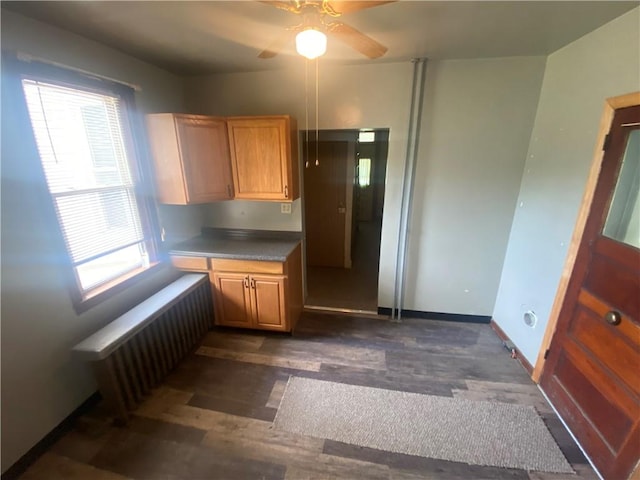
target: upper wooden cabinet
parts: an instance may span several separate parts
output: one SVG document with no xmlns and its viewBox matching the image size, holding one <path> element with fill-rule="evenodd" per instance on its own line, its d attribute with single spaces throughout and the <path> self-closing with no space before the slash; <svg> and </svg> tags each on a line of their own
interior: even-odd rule
<svg viewBox="0 0 640 480">
<path fill-rule="evenodd" d="M 232 199 L 234 195 L 229 152 L 229 146 L 225 119 L 206 116 L 178 114 L 147 114 L 147 124 L 151 150 L 154 161 L 158 199 L 160 203 L 184 205 Z"/>
<path fill-rule="evenodd" d="M 277 201 L 292 201 L 299 197 L 298 160 L 297 133 L 296 121 L 287 115 L 274 116 L 228 117 L 227 122 L 235 198 L 242 199 Z"/>
</svg>

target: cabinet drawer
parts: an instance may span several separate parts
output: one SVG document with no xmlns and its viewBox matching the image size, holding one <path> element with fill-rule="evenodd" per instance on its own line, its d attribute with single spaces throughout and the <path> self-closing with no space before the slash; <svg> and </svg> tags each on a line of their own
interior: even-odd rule
<svg viewBox="0 0 640 480">
<path fill-rule="evenodd" d="M 284 273 L 284 262 L 263 261 L 241 260 L 211 258 L 211 270 L 218 272 L 226 272 L 255 273 L 280 274 Z"/>
<path fill-rule="evenodd" d="M 187 256 L 171 255 L 171 262 L 173 266 L 179 269 L 184 270 L 202 271 L 205 272 L 207 271 L 207 258 L 203 257 L 195 257 Z"/>
</svg>

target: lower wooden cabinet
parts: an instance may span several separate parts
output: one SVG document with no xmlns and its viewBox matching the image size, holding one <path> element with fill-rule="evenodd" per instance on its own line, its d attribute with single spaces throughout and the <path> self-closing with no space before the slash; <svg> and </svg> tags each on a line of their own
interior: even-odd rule
<svg viewBox="0 0 640 480">
<path fill-rule="evenodd" d="M 209 273 L 213 291 L 217 325 L 279 331 L 292 331 L 302 311 L 303 304 L 302 281 L 301 246 L 299 244 L 283 262 L 223 259 L 211 258 Z"/>
<path fill-rule="evenodd" d="M 288 330 L 287 312 L 286 277 L 275 275 L 257 275 L 215 271 L 211 273 L 215 297 L 216 315 L 216 324 L 237 327 L 277 330 Z"/>
<path fill-rule="evenodd" d="M 183 271 L 199 272 L 206 273 L 208 272 L 208 262 L 206 257 L 198 257 L 178 255 L 171 255 L 170 258 L 172 265 L 176 268 Z"/>
<path fill-rule="evenodd" d="M 213 292 L 216 325 L 245 328 L 282 331 L 292 331 L 301 314 L 303 306 L 301 248 L 299 243 L 283 262 L 271 261 L 241 260 L 199 256 L 171 255 L 171 263 L 179 270 L 208 272 Z"/>
</svg>

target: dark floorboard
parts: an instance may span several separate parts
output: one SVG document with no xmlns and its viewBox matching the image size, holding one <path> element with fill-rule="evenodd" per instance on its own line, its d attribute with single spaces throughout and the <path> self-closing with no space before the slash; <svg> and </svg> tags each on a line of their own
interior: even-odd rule
<svg viewBox="0 0 640 480">
<path fill-rule="evenodd" d="M 351 268 L 342 268 L 307 265 L 307 305 L 319 306 L 327 308 L 337 308 L 376 312 L 378 307 L 378 272 L 380 249 L 381 227 L 381 218 L 376 221 L 358 222 L 351 256 L 352 262 Z"/>
<path fill-rule="evenodd" d="M 72 429 L 20 477 L 24 480 L 91 479 L 105 480 L 270 479 L 379 479 L 383 480 L 466 479 L 596 480 L 597 476 L 523 368 L 509 355 L 489 325 L 406 319 L 400 324 L 378 319 L 305 312 L 294 335 L 218 328 L 208 333 L 195 353 L 190 354 L 142 404 L 125 427 L 115 427 L 103 404 L 78 419 Z M 473 465 L 388 452 L 279 431 L 271 427 L 290 375 L 402 391 L 483 401 L 496 401 L 535 406 L 577 475 L 565 475 Z"/>
</svg>

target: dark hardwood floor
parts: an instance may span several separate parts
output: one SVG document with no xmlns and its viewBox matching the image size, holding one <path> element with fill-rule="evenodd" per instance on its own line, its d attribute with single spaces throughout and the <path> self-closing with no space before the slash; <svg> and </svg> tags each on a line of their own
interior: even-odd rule
<svg viewBox="0 0 640 480">
<path fill-rule="evenodd" d="M 352 253 L 352 268 L 344 268 L 307 266 L 307 295 L 306 304 L 314 306 L 372 312 L 377 312 L 378 302 L 378 272 L 380 257 L 381 220 L 359 223 L 355 242 Z"/>
<path fill-rule="evenodd" d="M 99 480 L 132 479 L 291 479 L 497 479 L 578 480 L 598 478 L 522 367 L 511 357 L 488 325 L 409 319 L 398 325 L 381 319 L 351 317 L 305 312 L 294 335 L 219 329 L 208 333 L 201 346 L 184 360 L 138 409 L 126 427 L 116 427 L 101 404 L 77 420 L 72 429 L 22 475 L 22 480 L 95 479 Z M 411 392 L 531 405 L 535 407 L 578 475 L 563 475 L 479 466 L 392 453 L 274 430 L 271 426 L 287 381 L 291 375 Z"/>
</svg>

